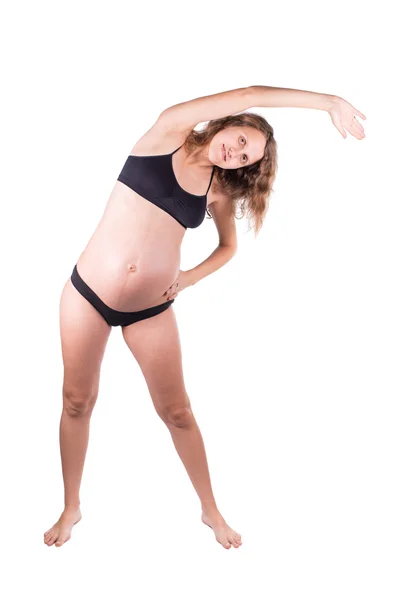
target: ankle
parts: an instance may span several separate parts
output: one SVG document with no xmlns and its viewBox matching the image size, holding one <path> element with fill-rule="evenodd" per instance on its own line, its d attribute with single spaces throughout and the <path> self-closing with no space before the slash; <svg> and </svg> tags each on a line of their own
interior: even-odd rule
<svg viewBox="0 0 400 600">
<path fill-rule="evenodd" d="M 67 502 L 69 503 L 65 503 L 64 510 L 76 510 L 80 509 L 80 502 Z"/>
<path fill-rule="evenodd" d="M 201 505 L 202 511 L 208 515 L 217 515 L 221 514 L 217 507 L 215 503 L 211 503 L 213 504 L 203 504 Z"/>
</svg>

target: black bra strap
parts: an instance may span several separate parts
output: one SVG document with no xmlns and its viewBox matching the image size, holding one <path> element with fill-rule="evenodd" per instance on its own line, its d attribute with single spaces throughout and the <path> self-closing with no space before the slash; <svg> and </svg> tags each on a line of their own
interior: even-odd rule
<svg viewBox="0 0 400 600">
<path fill-rule="evenodd" d="M 170 154 L 172 155 L 178 151 L 183 145 L 183 144 L 180 146 L 175 150 Z"/>
<path fill-rule="evenodd" d="M 214 173 L 215 165 L 213 165 L 212 173 L 208 188 L 205 195 L 207 195 L 208 192 L 210 188 L 212 181 Z"/>
</svg>

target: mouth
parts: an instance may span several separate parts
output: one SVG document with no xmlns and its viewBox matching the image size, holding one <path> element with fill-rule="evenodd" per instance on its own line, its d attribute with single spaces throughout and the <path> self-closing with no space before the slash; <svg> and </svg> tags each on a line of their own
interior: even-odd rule
<svg viewBox="0 0 400 600">
<path fill-rule="evenodd" d="M 222 147 L 221 152 L 223 160 L 226 161 L 226 152 L 224 144 L 222 144 Z"/>
</svg>

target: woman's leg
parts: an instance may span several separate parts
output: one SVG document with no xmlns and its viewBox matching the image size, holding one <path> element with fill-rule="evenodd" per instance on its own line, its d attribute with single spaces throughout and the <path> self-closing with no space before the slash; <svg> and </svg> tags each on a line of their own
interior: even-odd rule
<svg viewBox="0 0 400 600">
<path fill-rule="evenodd" d="M 65 506 L 60 518 L 54 526 L 44 534 L 44 542 L 48 545 L 60 546 L 69 539 L 72 526 L 81 519 L 79 493 L 89 436 L 89 427 L 90 419 L 98 394 L 101 364 L 111 328 L 94 307 L 75 289 L 69 279 L 63 289 L 60 301 L 60 328 L 64 374 L 62 393 L 63 405 L 60 426 L 60 446 L 63 478 L 64 482 L 64 500 Z"/>
<path fill-rule="evenodd" d="M 201 502 L 203 522 L 213 529 L 217 540 L 226 548 L 230 548 L 231 544 L 238 548 L 241 543 L 241 536 L 227 525 L 217 507 L 211 486 L 209 470 L 202 436 L 192 411 L 183 378 L 181 349 L 177 325 L 173 307 L 171 306 L 163 313 L 122 328 L 123 337 L 139 365 L 147 382 L 148 388 L 157 413 L 169 429 L 174 444 Z"/>
</svg>

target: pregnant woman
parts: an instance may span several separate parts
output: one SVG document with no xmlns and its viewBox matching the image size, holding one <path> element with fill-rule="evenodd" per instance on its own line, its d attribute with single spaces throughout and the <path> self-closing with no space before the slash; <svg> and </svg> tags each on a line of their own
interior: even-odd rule
<svg viewBox="0 0 400 600">
<path fill-rule="evenodd" d="M 60 518 L 44 535 L 46 545 L 60 546 L 70 539 L 72 527 L 81 519 L 79 492 L 88 443 L 90 418 L 98 395 L 101 364 L 112 326 L 121 326 L 123 338 L 137 361 L 145 378 L 156 412 L 166 425 L 201 503 L 201 520 L 214 531 L 216 540 L 226 549 L 241 546 L 241 536 L 227 524 L 219 510 L 213 494 L 202 436 L 194 416 L 184 382 L 178 329 L 172 304 L 179 292 L 220 268 L 232 258 L 237 248 L 235 221 L 237 208 L 250 219 L 257 235 L 262 225 L 277 170 L 277 148 L 272 127 L 262 116 L 244 111 L 252 107 L 299 107 L 326 110 L 344 139 L 348 130 L 356 139 L 364 139 L 363 129 L 355 116 L 366 117 L 341 97 L 291 89 L 251 86 L 202 97 L 167 108 L 133 147 L 116 182 L 99 223 L 63 288 L 60 301 L 60 329 L 64 370 L 60 440 L 65 506 Z M 205 261 L 189 271 L 180 271 L 180 248 L 186 229 L 198 227 L 207 213 L 213 218 L 219 237 L 219 245 Z M 196 124 L 207 123 L 201 131 L 195 130 Z"/>
</svg>

